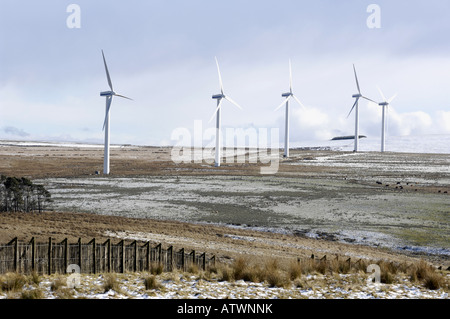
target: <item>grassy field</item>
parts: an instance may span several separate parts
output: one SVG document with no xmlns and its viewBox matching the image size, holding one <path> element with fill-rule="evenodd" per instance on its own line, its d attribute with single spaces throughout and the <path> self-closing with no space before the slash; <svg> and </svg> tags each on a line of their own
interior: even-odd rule
<svg viewBox="0 0 450 319">
<path fill-rule="evenodd" d="M 225 162 L 219 169 L 205 163 L 176 164 L 170 160 L 170 148 L 125 146 L 113 148 L 111 159 L 112 175 L 102 177 L 102 148 L 44 146 L 34 147 L 3 145 L 0 149 L 0 173 L 9 176 L 27 177 L 48 187 L 54 200 L 53 211 L 36 214 L 17 213 L 0 215 L 0 239 L 5 243 L 15 237 L 25 241 L 32 237 L 45 242 L 50 235 L 55 241 L 98 238 L 159 243 L 214 253 L 225 267 L 210 274 L 174 274 L 184 282 L 205 287 L 211 283 L 213 291 L 225 282 L 238 292 L 240 286 L 251 287 L 273 292 L 277 289 L 285 289 L 276 296 L 341 298 L 412 296 L 417 292 L 423 298 L 448 298 L 449 239 L 450 159 L 444 154 L 357 153 L 326 151 L 292 150 L 290 159 L 280 159 L 280 166 L 275 175 L 260 175 L 261 164 Z M 367 269 L 352 270 L 348 273 L 329 264 L 324 272 L 319 269 L 305 270 L 304 264 L 299 278 L 292 279 L 288 265 L 313 254 L 332 258 L 394 263 L 398 270 L 382 270 L 394 279 L 375 293 L 367 287 Z M 430 289 L 421 275 L 416 277 L 402 265 L 417 265 L 424 261 L 436 271 L 440 289 Z M 28 278 L 18 291 L 3 289 L 2 297 L 21 298 L 22 291 L 42 287 L 45 298 L 55 298 L 50 288 L 53 277 L 40 276 L 40 284 L 33 287 Z M 160 280 L 162 294 L 148 295 L 145 288 L 138 298 L 157 296 L 171 297 L 179 295 L 168 288 L 176 286 L 171 274 L 158 274 L 153 280 Z M 107 274 L 83 275 L 86 283 L 95 288 L 95 294 L 87 291 L 74 296 L 90 298 L 107 297 L 99 292 Z M 273 272 L 287 285 L 270 283 L 273 278 L 263 275 L 266 261 L 275 259 L 279 262 L 279 270 Z M 248 258 L 253 269 L 244 271 L 249 277 L 239 278 L 236 263 L 241 258 Z M 143 274 L 126 274 L 118 279 L 121 286 L 133 281 L 143 284 Z M 113 293 L 117 297 L 133 297 L 133 287 L 124 294 Z M 358 282 L 359 289 L 349 287 L 349 282 Z M 207 296 L 200 289 L 197 296 Z"/>
<path fill-rule="evenodd" d="M 273 258 L 263 264 L 254 264 L 249 259 L 239 258 L 230 264 L 221 264 L 206 271 L 201 271 L 193 266 L 186 272 L 175 271 L 163 274 L 156 266 L 153 272 L 117 274 L 104 273 L 95 275 L 81 274 L 77 286 L 71 287 L 68 282 L 69 275 L 43 275 L 32 274 L 28 276 L 11 273 L 0 276 L 0 298 L 15 299 L 133 299 L 224 299 L 228 298 L 235 299 L 335 299 L 339 298 L 352 299 L 411 299 L 448 299 L 450 274 L 435 269 L 423 261 L 412 265 L 396 265 L 383 261 L 375 262 L 381 269 L 379 282 L 375 281 L 366 271 L 370 261 L 365 261 L 351 265 L 344 260 L 320 261 L 304 260 L 283 265 Z"/>
</svg>

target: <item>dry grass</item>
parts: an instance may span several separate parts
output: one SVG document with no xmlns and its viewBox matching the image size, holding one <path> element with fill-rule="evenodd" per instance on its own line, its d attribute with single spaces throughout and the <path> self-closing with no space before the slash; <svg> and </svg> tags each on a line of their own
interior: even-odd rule
<svg viewBox="0 0 450 319">
<path fill-rule="evenodd" d="M 25 276 L 17 273 L 8 273 L 0 277 L 0 291 L 9 292 L 16 292 L 22 290 L 23 286 L 25 285 L 27 281 Z"/>
<path fill-rule="evenodd" d="M 449 284 L 443 274 L 436 271 L 432 266 L 428 264 L 424 261 L 420 261 L 420 262 L 414 265 L 410 269 L 409 274 L 411 282 L 422 282 L 424 286 L 428 289 L 432 290 L 436 290 L 442 288 L 448 291 L 449 289 Z"/>
<path fill-rule="evenodd" d="M 158 275 L 162 273 L 164 269 L 164 267 L 162 263 L 151 263 L 150 268 L 150 273 L 152 273 L 154 275 Z"/>
<path fill-rule="evenodd" d="M 149 275 L 144 277 L 144 285 L 146 290 L 157 290 L 161 288 L 162 286 L 162 284 L 158 281 L 156 276 L 152 275 Z"/>
<path fill-rule="evenodd" d="M 239 280 L 258 283 L 265 283 L 268 287 L 291 288 L 300 288 L 314 293 L 326 290 L 331 287 L 337 287 L 346 291 L 361 291 L 363 287 L 367 287 L 367 280 L 371 273 L 367 271 L 367 265 L 376 264 L 380 267 L 380 277 L 382 285 L 377 292 L 384 294 L 388 293 L 391 283 L 402 283 L 408 278 L 411 284 L 430 290 L 442 290 L 447 293 L 449 288 L 448 272 L 439 271 L 425 261 L 421 261 L 414 264 L 398 264 L 382 260 L 376 262 L 367 260 L 354 263 L 339 259 L 327 260 L 315 260 L 310 258 L 288 262 L 283 265 L 278 259 L 270 259 L 263 263 L 257 262 L 247 258 L 241 257 L 228 264 L 220 263 L 216 266 L 201 272 L 197 267 L 191 267 L 185 272 L 174 271 L 163 275 L 163 277 L 179 284 L 182 277 L 190 278 L 196 274 L 197 286 L 201 287 L 205 282 L 222 281 L 232 282 Z M 45 298 L 45 290 L 40 287 L 43 277 L 35 273 L 26 276 L 15 273 L 8 273 L 0 277 L 0 287 L 6 298 L 41 299 Z M 67 280 L 64 275 L 54 275 L 49 277 L 44 276 L 54 297 L 61 299 L 74 299 L 78 289 L 70 289 L 66 287 Z M 118 277 L 122 278 L 120 274 L 109 273 L 99 275 L 104 278 L 100 287 L 82 288 L 105 293 L 112 290 L 119 294 L 128 294 L 122 288 Z M 160 281 L 160 275 L 149 272 L 140 275 L 139 279 L 149 293 L 154 294 L 166 288 Z"/>
<path fill-rule="evenodd" d="M 58 277 L 53 280 L 50 286 L 51 290 L 54 291 L 60 291 L 61 289 L 67 285 L 67 279 L 66 279 L 62 277 Z"/>
<path fill-rule="evenodd" d="M 28 279 L 28 283 L 36 285 L 39 285 L 40 281 L 41 283 L 41 278 L 37 272 L 33 271 L 29 276 Z"/>
<path fill-rule="evenodd" d="M 120 284 L 115 273 L 109 273 L 104 275 L 103 288 L 104 293 L 108 292 L 108 291 L 112 290 L 119 293 L 121 292 L 121 289 Z"/>
<path fill-rule="evenodd" d="M 286 265 L 281 265 L 276 259 L 268 260 L 264 265 L 251 263 L 250 259 L 241 257 L 236 259 L 231 265 L 222 265 L 218 268 L 219 279 L 225 281 L 243 280 L 253 282 L 266 282 L 271 287 L 285 287 L 291 284 L 298 287 L 308 287 L 308 282 L 302 277 L 306 275 L 331 276 L 335 275 L 337 279 L 342 274 L 358 274 L 353 278 L 367 278 L 371 274 L 367 271 L 369 265 L 374 264 L 378 265 L 380 269 L 380 283 L 388 285 L 395 283 L 403 275 L 409 276 L 411 282 L 415 283 L 420 282 L 427 289 L 434 290 L 442 288 L 447 291 L 449 286 L 447 278 L 432 266 L 423 261 L 413 264 L 404 264 L 395 263 L 383 260 L 378 261 L 362 260 L 352 263 L 348 260 L 339 259 L 327 260 L 326 259 L 320 260 L 308 258 L 301 260 L 293 261 Z M 358 280 L 349 284 L 353 285 L 360 285 L 362 280 Z"/>
<path fill-rule="evenodd" d="M 28 290 L 22 291 L 20 299 L 44 299 L 45 297 L 45 296 L 44 292 L 40 289 L 31 289 L 33 290 Z"/>
</svg>

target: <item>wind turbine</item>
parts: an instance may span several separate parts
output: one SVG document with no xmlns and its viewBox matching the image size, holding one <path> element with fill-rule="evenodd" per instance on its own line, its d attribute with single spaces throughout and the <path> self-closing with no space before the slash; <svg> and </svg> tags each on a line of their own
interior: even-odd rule
<svg viewBox="0 0 450 319">
<path fill-rule="evenodd" d="M 108 84 L 110 88 L 110 91 L 105 91 L 100 93 L 100 96 L 106 96 L 106 111 L 104 123 L 103 127 L 103 131 L 105 131 L 104 157 L 104 169 L 103 171 L 106 176 L 110 173 L 110 159 L 109 161 L 110 153 L 110 109 L 113 97 L 114 96 L 120 97 L 131 100 L 133 100 L 125 96 L 115 93 L 113 87 L 103 50 L 102 49 L 102 54 L 106 73 Z"/>
<path fill-rule="evenodd" d="M 378 103 L 382 108 L 382 123 L 381 142 L 381 152 L 385 152 L 385 140 L 386 124 L 386 120 L 387 112 L 389 104 L 393 101 L 397 94 L 396 94 L 392 97 L 390 99 L 386 99 L 383 93 L 379 87 L 378 89 L 384 102 Z"/>
<path fill-rule="evenodd" d="M 356 71 L 355 65 L 353 64 L 355 79 L 358 91 L 358 93 L 353 95 L 352 97 L 356 99 L 347 117 L 347 119 L 355 108 L 355 129 L 354 148 L 354 152 L 357 152 L 359 148 L 359 99 L 362 98 L 375 103 L 374 101 L 362 95 L 361 92 L 359 83 Z"/>
<path fill-rule="evenodd" d="M 289 102 L 291 98 L 294 98 L 304 109 L 305 107 L 297 97 L 293 94 L 292 79 L 292 69 L 291 62 L 289 59 L 290 84 L 290 90 L 288 93 L 284 93 L 283 92 L 282 97 L 286 99 L 274 110 L 276 111 L 282 107 L 284 105 L 286 105 L 285 114 L 285 144 L 284 157 L 289 157 Z"/>
<path fill-rule="evenodd" d="M 216 114 L 216 137 L 215 158 L 215 167 L 219 167 L 221 163 L 221 108 L 223 100 L 224 99 L 228 101 L 236 106 L 240 109 L 243 109 L 239 105 L 228 96 L 224 92 L 222 79 L 218 61 L 215 57 L 218 73 L 221 93 L 212 96 L 212 98 L 217 100 L 217 107 L 215 111 L 210 120 L 211 121 Z"/>
</svg>

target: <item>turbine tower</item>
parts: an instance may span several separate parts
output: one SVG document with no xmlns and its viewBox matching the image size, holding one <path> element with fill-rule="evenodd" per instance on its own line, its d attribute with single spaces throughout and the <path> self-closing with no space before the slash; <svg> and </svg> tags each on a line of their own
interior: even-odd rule
<svg viewBox="0 0 450 319">
<path fill-rule="evenodd" d="M 282 97 L 286 99 L 274 110 L 276 111 L 282 107 L 284 105 L 286 106 L 285 111 L 285 143 L 284 156 L 285 158 L 289 157 L 289 102 L 291 98 L 293 98 L 298 102 L 301 107 L 305 108 L 305 107 L 297 97 L 293 94 L 292 79 L 292 71 L 291 62 L 289 59 L 290 84 L 290 90 L 288 93 L 284 93 L 283 92 Z"/>
<path fill-rule="evenodd" d="M 236 106 L 240 109 L 243 109 L 239 105 L 228 96 L 224 92 L 222 79 L 218 61 L 215 57 L 218 72 L 220 88 L 221 92 L 220 94 L 213 95 L 212 98 L 217 100 L 217 107 L 215 111 L 210 120 L 211 121 L 216 114 L 216 136 L 215 159 L 215 167 L 219 167 L 221 163 L 221 108 L 223 100 L 224 99 L 228 101 Z"/>
<path fill-rule="evenodd" d="M 113 87 L 103 50 L 102 49 L 102 53 L 108 84 L 110 88 L 110 91 L 105 91 L 100 93 L 100 96 L 106 97 L 106 111 L 104 123 L 103 128 L 104 133 L 105 131 L 104 157 L 104 166 L 103 173 L 107 176 L 110 172 L 110 135 L 110 109 L 113 97 L 114 96 L 120 97 L 131 100 L 133 100 L 125 96 L 115 93 Z"/>
<path fill-rule="evenodd" d="M 396 93 L 393 97 L 389 98 L 391 99 L 386 99 L 383 93 L 379 87 L 378 89 L 383 99 L 383 102 L 379 103 L 380 106 L 382 106 L 382 122 L 381 141 L 381 152 L 385 152 L 385 143 L 386 125 L 386 121 L 387 113 L 389 105 L 394 99 L 397 95 Z"/>
<path fill-rule="evenodd" d="M 357 85 L 358 93 L 353 95 L 352 97 L 356 99 L 347 117 L 347 119 L 355 108 L 355 129 L 354 148 L 354 152 L 358 152 L 359 146 L 359 99 L 362 98 L 375 103 L 374 101 L 362 95 L 361 92 L 359 83 L 356 71 L 355 65 L 353 65 L 354 72 L 356 84 Z"/>
</svg>

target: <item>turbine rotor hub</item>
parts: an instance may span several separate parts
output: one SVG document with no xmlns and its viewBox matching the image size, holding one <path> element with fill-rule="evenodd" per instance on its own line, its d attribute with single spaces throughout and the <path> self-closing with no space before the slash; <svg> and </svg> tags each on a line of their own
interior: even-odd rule
<svg viewBox="0 0 450 319">
<path fill-rule="evenodd" d="M 111 96 L 115 95 L 115 92 L 111 91 L 103 91 L 105 92 L 101 92 L 100 95 L 101 96 Z"/>
</svg>

